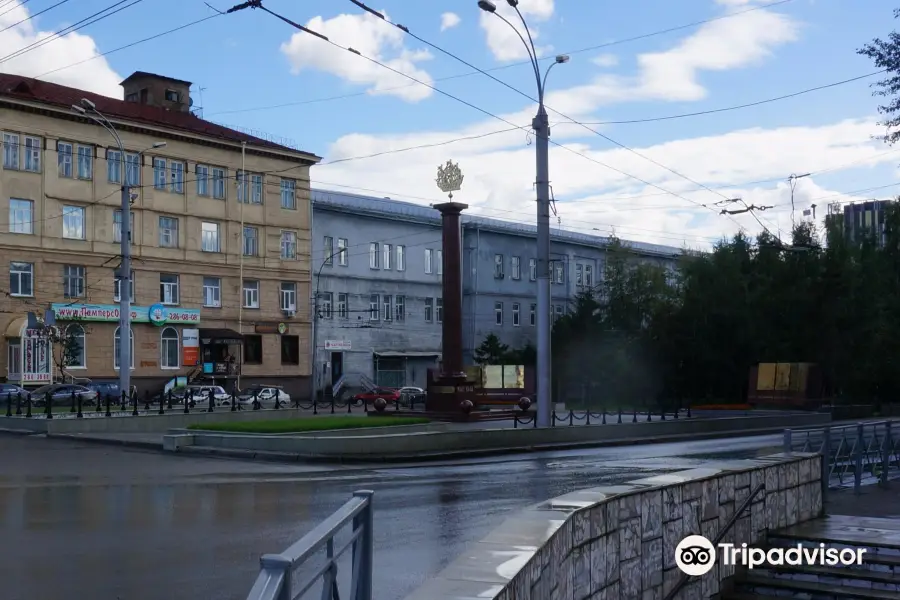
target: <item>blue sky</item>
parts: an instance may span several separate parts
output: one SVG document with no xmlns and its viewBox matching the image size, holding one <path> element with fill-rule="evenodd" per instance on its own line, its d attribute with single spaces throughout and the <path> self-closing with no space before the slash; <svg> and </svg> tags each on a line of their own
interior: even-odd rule
<svg viewBox="0 0 900 600">
<path fill-rule="evenodd" d="M 750 215 L 727 219 L 699 206 L 738 196 L 755 205 L 771 205 L 766 227 L 782 230 L 790 226 L 790 192 L 784 180 L 789 174 L 834 169 L 800 181 L 794 196 L 799 210 L 816 201 L 821 216 L 828 201 L 852 201 L 844 192 L 894 183 L 899 155 L 868 137 L 880 132 L 869 79 L 747 109 L 667 121 L 590 127 L 693 180 L 683 178 L 615 145 L 551 112 L 554 140 L 594 160 L 554 147 L 550 157 L 560 226 L 676 245 L 701 245 L 743 227 L 754 233 L 761 227 Z M 854 51 L 863 44 L 894 29 L 893 4 L 887 1 L 795 0 L 774 3 L 751 0 L 593 0 L 520 0 L 543 56 L 570 53 L 571 61 L 553 69 L 546 104 L 581 122 L 623 121 L 716 109 L 765 99 L 870 73 L 875 66 Z M 117 80 L 138 69 L 194 81 L 194 105 L 202 105 L 205 118 L 293 139 L 303 148 L 332 160 L 510 128 L 479 112 L 309 36 L 257 9 L 215 18 L 173 34 L 46 76 L 50 80 L 117 95 Z M 433 182 L 435 166 L 449 158 L 459 161 L 467 177 L 462 195 L 481 215 L 531 222 L 534 153 L 522 130 L 436 148 L 313 168 L 314 185 L 352 191 L 364 188 L 397 198 L 425 202 L 440 198 Z M 347 0 L 267 0 L 265 6 L 419 78 L 518 125 L 527 125 L 535 108 L 528 100 L 481 74 L 441 81 L 471 69 L 370 16 Z M 425 39 L 484 69 L 520 62 L 521 44 L 495 16 L 481 14 L 474 0 L 381 1 L 370 5 Z M 0 63 L 0 68 L 35 76 L 212 14 L 202 0 L 154 0 L 143 2 L 19 58 Z M 54 31 L 114 4 L 112 0 L 77 0 L 0 33 L 3 47 L 20 48 L 42 31 Z M 491 73 L 531 96 L 535 86 L 530 67 L 519 65 Z M 0 17 L 0 30 L 59 1 L 33 0 Z M 634 41 L 621 40 L 734 13 L 743 14 Z M 459 23 L 442 31 L 443 14 L 455 14 Z M 857 197 L 885 197 L 898 189 L 887 188 Z M 598 161 L 643 180 L 631 179 L 601 166 Z M 19 0 L 0 0 L 0 14 Z M 232 5 L 217 0 L 209 3 L 223 11 Z M 783 181 L 748 186 L 744 183 L 770 179 Z M 697 190 L 697 183 L 723 191 Z"/>
</svg>

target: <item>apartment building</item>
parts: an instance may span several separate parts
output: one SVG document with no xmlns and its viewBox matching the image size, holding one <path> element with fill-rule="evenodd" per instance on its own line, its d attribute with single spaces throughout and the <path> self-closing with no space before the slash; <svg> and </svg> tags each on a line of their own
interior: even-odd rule
<svg viewBox="0 0 900 600">
<path fill-rule="evenodd" d="M 190 112 L 190 82 L 139 72 L 122 81 L 125 101 L 15 75 L 0 74 L 0 128 L 3 152 L 0 179 L 0 241 L 8 282 L 0 299 L 1 362 L 6 380 L 35 386 L 59 377 L 60 371 L 82 380 L 115 379 L 118 372 L 118 302 L 123 280 L 132 301 L 132 380 L 139 388 L 151 391 L 174 376 L 197 372 L 247 381 L 276 379 L 298 390 L 308 389 L 310 329 L 310 232 L 309 169 L 320 157 L 204 121 Z M 129 275 L 118 271 L 122 230 L 121 185 L 130 186 L 133 268 Z M 85 98 L 96 106 L 122 138 L 124 156 L 110 132 L 71 108 Z M 56 321 L 56 329 L 28 327 L 27 313 L 45 315 L 49 309 Z"/>
<path fill-rule="evenodd" d="M 425 386 L 427 369 L 437 366 L 441 353 L 442 289 L 441 223 L 439 213 L 429 207 L 395 200 L 313 189 L 313 287 L 318 289 L 317 348 L 315 361 L 323 387 L 336 383 L 344 375 L 363 375 L 385 386 Z M 472 365 L 474 351 L 491 332 L 513 348 L 536 342 L 536 230 L 533 226 L 463 214 L 463 337 L 465 362 Z M 551 233 L 552 285 L 551 311 L 555 317 L 564 314 L 579 291 L 596 286 L 602 279 L 609 238 L 557 230 Z M 636 259 L 674 267 L 679 248 L 627 241 Z"/>
</svg>

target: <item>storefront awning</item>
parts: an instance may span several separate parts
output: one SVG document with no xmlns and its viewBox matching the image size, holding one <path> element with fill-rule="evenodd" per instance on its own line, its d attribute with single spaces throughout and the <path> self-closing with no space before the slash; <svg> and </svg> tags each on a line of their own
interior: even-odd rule
<svg viewBox="0 0 900 600">
<path fill-rule="evenodd" d="M 426 358 L 435 357 L 440 358 L 442 353 L 435 351 L 377 351 L 373 354 L 378 357 L 389 358 Z"/>
<path fill-rule="evenodd" d="M 21 337 L 23 330 L 26 327 L 27 319 L 26 315 L 14 318 L 7 327 L 5 337 L 10 338 L 17 338 Z"/>
<path fill-rule="evenodd" d="M 227 345 L 243 343 L 243 336 L 239 333 L 233 330 L 224 328 L 220 329 L 216 328 L 201 328 L 199 331 L 200 342 L 205 345 L 212 344 L 220 344 Z"/>
</svg>

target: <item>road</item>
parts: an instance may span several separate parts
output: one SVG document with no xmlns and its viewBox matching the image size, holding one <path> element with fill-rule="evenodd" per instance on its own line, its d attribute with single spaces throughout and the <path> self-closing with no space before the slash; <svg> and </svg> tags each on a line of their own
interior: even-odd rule
<svg viewBox="0 0 900 600">
<path fill-rule="evenodd" d="M 380 600 L 400 600 L 497 526 L 511 511 L 576 489 L 623 482 L 663 472 L 693 467 L 710 459 L 754 456 L 778 451 L 782 436 L 773 436 L 530 454 L 526 457 L 459 461 L 423 466 L 405 465 L 375 469 L 311 467 L 189 457 L 33 437 L 0 436 L 3 467 L 0 471 L 0 583 L 0 597 L 9 600 L 88 598 L 99 600 L 195 600 L 199 598 L 244 600 L 255 577 L 260 553 L 281 551 L 347 500 L 354 489 L 376 490 L 376 597 Z"/>
</svg>

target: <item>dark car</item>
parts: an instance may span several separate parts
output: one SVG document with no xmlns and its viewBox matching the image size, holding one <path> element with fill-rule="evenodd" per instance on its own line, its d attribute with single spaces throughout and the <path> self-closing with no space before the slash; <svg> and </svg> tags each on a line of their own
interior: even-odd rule
<svg viewBox="0 0 900 600">
<path fill-rule="evenodd" d="M 82 385 L 68 384 L 50 384 L 37 388 L 31 392 L 32 398 L 32 402 L 34 406 L 44 406 L 49 393 L 52 405 L 71 405 L 72 399 L 74 394 L 76 398 L 80 396 L 83 405 L 91 406 L 96 403 L 98 396 L 97 392 L 93 391 Z"/>
<path fill-rule="evenodd" d="M 92 382 L 85 384 L 85 387 L 97 393 L 99 397 L 105 400 L 107 396 L 111 397 L 112 399 L 116 400 L 121 398 L 120 387 L 118 381 L 103 381 L 99 382 Z"/>
<path fill-rule="evenodd" d="M 376 398 L 382 398 L 390 404 L 400 400 L 400 392 L 396 389 L 381 387 L 362 393 L 358 394 L 352 397 L 352 401 L 358 406 L 362 406 L 364 404 L 372 404 Z"/>
<path fill-rule="evenodd" d="M 10 396 L 13 402 L 16 402 L 18 396 L 20 393 L 23 401 L 27 398 L 28 391 L 17 385 L 9 383 L 2 383 L 0 386 L 0 403 L 6 403 Z"/>
</svg>

